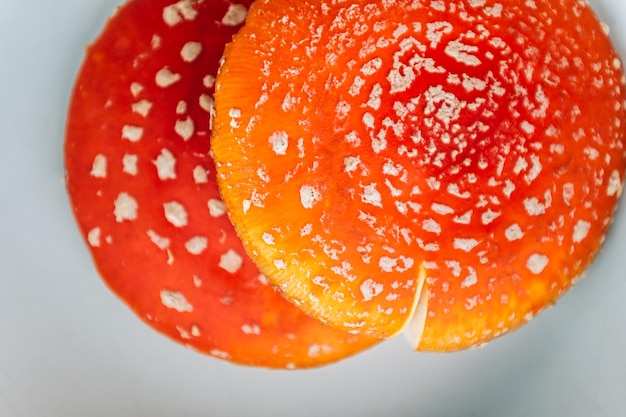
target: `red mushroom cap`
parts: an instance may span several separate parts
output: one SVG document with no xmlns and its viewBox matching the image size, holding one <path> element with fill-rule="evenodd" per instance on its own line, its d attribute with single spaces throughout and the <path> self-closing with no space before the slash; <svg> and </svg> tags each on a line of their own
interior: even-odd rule
<svg viewBox="0 0 626 417">
<path fill-rule="evenodd" d="M 408 325 L 416 349 L 447 351 L 478 345 L 522 325 L 565 292 L 591 263 L 604 238 L 624 182 L 625 144 L 624 74 L 606 32 L 585 1 L 567 0 L 544 2 L 529 0 L 365 0 L 319 1 L 259 0 L 253 4 L 246 25 L 228 48 L 218 77 L 213 145 L 221 193 L 244 244 L 267 277 L 308 313 L 339 329 L 381 337 L 393 335 Z"/>
<path fill-rule="evenodd" d="M 94 44 L 90 46 L 76 83 L 69 112 L 65 149 L 68 190 L 76 218 L 98 270 L 106 283 L 138 316 L 156 330 L 185 345 L 216 357 L 244 364 L 278 368 L 309 367 L 334 361 L 371 346 L 376 339 L 355 336 L 325 327 L 290 304 L 273 289 L 246 254 L 227 217 L 217 188 L 213 163 L 209 155 L 209 121 L 213 103 L 214 81 L 223 48 L 245 19 L 248 1 L 132 0 L 118 10 Z"/>
</svg>

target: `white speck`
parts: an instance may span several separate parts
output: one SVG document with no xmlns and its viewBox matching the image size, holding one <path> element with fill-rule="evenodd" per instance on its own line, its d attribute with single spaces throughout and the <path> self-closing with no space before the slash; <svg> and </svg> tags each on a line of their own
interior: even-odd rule
<svg viewBox="0 0 626 417">
<path fill-rule="evenodd" d="M 168 308 L 173 309 L 179 312 L 193 312 L 193 307 L 182 293 L 168 290 L 161 290 L 160 295 L 161 301 L 164 306 Z"/>
<path fill-rule="evenodd" d="M 540 162 L 540 158 L 535 155 L 531 155 L 531 168 L 525 177 L 525 181 L 529 184 L 533 182 L 538 176 L 541 173 L 542 169 L 542 165 Z"/>
<path fill-rule="evenodd" d="M 399 272 L 404 272 L 411 268 L 414 264 L 414 260 L 412 258 L 408 258 L 401 256 L 398 258 L 393 258 L 386 256 L 384 256 L 379 259 L 379 266 L 383 272 L 391 272 L 395 270 Z"/>
<path fill-rule="evenodd" d="M 361 142 L 356 132 L 353 131 L 345 135 L 345 138 L 346 142 L 356 147 L 360 146 Z"/>
<path fill-rule="evenodd" d="M 383 173 L 386 175 L 397 177 L 404 171 L 405 171 L 401 164 L 395 164 L 393 160 L 389 159 L 388 159 L 383 166 Z"/>
<path fill-rule="evenodd" d="M 586 147 L 583 152 L 590 160 L 595 160 L 599 157 L 599 153 L 598 150 L 592 147 Z"/>
<path fill-rule="evenodd" d="M 191 328 L 191 335 L 195 337 L 199 337 L 201 335 L 200 328 L 196 325 L 192 325 Z"/>
<path fill-rule="evenodd" d="M 579 220 L 575 226 L 574 231 L 573 239 L 574 243 L 578 243 L 585 239 L 587 237 L 591 227 L 591 223 L 581 220 Z"/>
<path fill-rule="evenodd" d="M 88 243 L 93 247 L 100 247 L 101 243 L 101 230 L 99 227 L 95 227 L 88 232 L 87 237 Z"/>
<path fill-rule="evenodd" d="M 463 74 L 463 79 L 462 84 L 464 88 L 467 92 L 471 92 L 476 90 L 480 91 L 484 91 L 486 89 L 487 85 L 486 81 L 473 77 Z"/>
<path fill-rule="evenodd" d="M 450 260 L 445 262 L 446 266 L 448 266 L 455 277 L 460 277 L 462 270 L 460 263 L 457 261 Z"/>
<path fill-rule="evenodd" d="M 575 193 L 575 189 L 574 184 L 570 183 L 567 183 L 563 185 L 563 201 L 569 206 L 571 202 L 571 199 L 574 197 Z"/>
<path fill-rule="evenodd" d="M 621 70 L 622 64 L 620 59 L 616 57 L 616 58 L 613 59 L 613 65 L 614 69 L 619 70 L 620 68 Z"/>
<path fill-rule="evenodd" d="M 466 278 L 465 278 L 461 284 L 461 288 L 468 288 L 476 284 L 477 284 L 478 280 L 476 272 L 473 268 L 469 267 L 468 266 L 469 274 Z"/>
<path fill-rule="evenodd" d="M 191 336 L 189 332 L 185 329 L 179 326 L 175 326 L 178 331 L 181 338 L 182 339 L 188 340 L 191 339 Z"/>
<path fill-rule="evenodd" d="M 296 109 L 296 105 L 298 102 L 297 98 L 293 97 L 291 94 L 291 92 L 287 92 L 287 93 L 284 98 L 281 107 L 281 109 L 285 112 L 295 111 Z"/>
<path fill-rule="evenodd" d="M 524 199 L 524 206 L 528 214 L 532 216 L 537 216 L 545 214 L 546 206 L 540 202 L 537 198 L 533 197 L 534 198 Z"/>
<path fill-rule="evenodd" d="M 204 237 L 197 236 L 192 238 L 185 243 L 185 247 L 189 253 L 194 255 L 198 255 L 202 253 L 207 248 L 208 244 L 208 238 Z"/>
<path fill-rule="evenodd" d="M 247 9 L 244 5 L 238 4 L 230 4 L 228 9 L 226 13 L 222 19 L 221 23 L 227 26 L 236 26 L 244 22 L 247 16 Z"/>
<path fill-rule="evenodd" d="M 355 171 L 356 171 L 361 161 L 359 156 L 349 156 L 345 158 L 344 159 L 344 172 L 350 174 Z"/>
<path fill-rule="evenodd" d="M 164 7 L 162 15 L 164 22 L 169 26 L 174 26 L 180 23 L 184 20 L 190 21 L 195 19 L 198 13 L 196 9 L 193 6 L 196 0 L 181 0 L 176 3 Z"/>
<path fill-rule="evenodd" d="M 390 93 L 393 94 L 406 91 L 413 83 L 416 77 L 414 69 L 412 67 L 401 62 L 402 51 L 398 51 L 394 56 L 394 61 L 393 68 L 389 72 L 387 78 L 391 86 Z"/>
<path fill-rule="evenodd" d="M 361 194 L 361 201 L 365 203 L 370 204 L 382 208 L 382 199 L 381 195 L 376 188 L 377 183 L 373 183 L 365 186 L 360 186 L 363 188 L 363 192 Z"/>
<path fill-rule="evenodd" d="M 237 119 L 240 119 L 242 114 L 241 109 L 237 108 L 230 108 L 228 113 L 231 120 L 230 125 L 232 128 L 236 128 L 240 127 L 240 121 Z"/>
<path fill-rule="evenodd" d="M 360 290 L 363 296 L 363 301 L 369 301 L 380 294 L 383 290 L 383 285 L 378 283 L 371 279 L 366 279 L 360 286 Z"/>
<path fill-rule="evenodd" d="M 228 272 L 233 274 L 240 270 L 243 264 L 243 257 L 238 253 L 230 248 L 226 253 L 222 254 L 220 258 L 219 267 Z"/>
<path fill-rule="evenodd" d="M 511 181 L 507 179 L 504 187 L 503 192 L 509 199 L 516 188 L 515 184 Z"/>
<path fill-rule="evenodd" d="M 564 145 L 560 144 L 551 144 L 550 148 L 550 152 L 554 153 L 555 154 L 561 155 L 564 153 L 565 149 Z M 548 133 L 547 131 L 546 134 Z"/>
<path fill-rule="evenodd" d="M 371 129 L 375 128 L 374 127 L 375 119 L 373 115 L 371 113 L 367 112 L 363 115 L 362 120 L 365 126 Z"/>
<path fill-rule="evenodd" d="M 157 234 L 157 233 L 152 230 L 148 230 L 147 233 L 150 239 L 159 249 L 164 250 L 168 248 L 170 244 L 170 240 Z"/>
<path fill-rule="evenodd" d="M 123 157 L 122 161 L 123 167 L 123 172 L 128 174 L 131 175 L 137 175 L 138 171 L 137 163 L 138 159 L 137 155 L 131 154 L 125 154 Z"/>
<path fill-rule="evenodd" d="M 526 266 L 533 274 L 537 275 L 541 273 L 545 268 L 549 262 L 549 258 L 547 256 L 538 254 L 533 254 L 527 259 Z"/>
<path fill-rule="evenodd" d="M 429 115 L 435 113 L 435 117 L 447 126 L 452 122 L 458 119 L 463 106 L 463 103 L 458 99 L 456 95 L 451 92 L 445 91 L 441 85 L 431 87 L 425 92 L 426 106 L 424 110 L 424 114 Z"/>
<path fill-rule="evenodd" d="M 91 170 L 90 175 L 97 178 L 105 178 L 107 174 L 107 157 L 101 154 L 97 154 L 94 159 Z"/>
<path fill-rule="evenodd" d="M 303 185 L 300 189 L 300 198 L 302 206 L 307 209 L 310 209 L 322 199 L 322 195 L 319 190 L 315 187 L 310 185 Z"/>
<path fill-rule="evenodd" d="M 346 101 L 342 100 L 339 100 L 337 104 L 335 109 L 336 117 L 340 120 L 345 118 L 349 113 L 351 109 L 351 105 Z"/>
<path fill-rule="evenodd" d="M 256 324 L 245 324 L 243 325 L 242 325 L 241 329 L 244 334 L 251 335 L 260 335 L 261 331 L 260 327 Z"/>
<path fill-rule="evenodd" d="M 122 126 L 122 132 L 121 137 L 130 141 L 131 142 L 138 142 L 142 138 L 144 130 L 142 127 L 127 125 Z"/>
<path fill-rule="evenodd" d="M 438 21 L 434 22 L 427 23 L 427 30 L 426 37 L 430 42 L 430 48 L 436 48 L 440 42 L 444 34 L 448 34 L 452 32 L 453 26 L 449 22 L 445 21 Z"/>
<path fill-rule="evenodd" d="M 262 274 L 259 274 L 257 277 L 258 281 L 263 285 L 265 286 L 270 285 L 270 283 L 266 276 Z"/>
<path fill-rule="evenodd" d="M 168 67 L 164 67 L 158 71 L 155 76 L 155 81 L 158 87 L 166 88 L 172 85 L 177 82 L 181 79 L 181 74 L 173 73 Z"/>
<path fill-rule="evenodd" d="M 473 212 L 472 210 L 471 210 L 459 216 L 457 216 L 452 220 L 456 223 L 461 224 L 469 224 L 471 223 L 471 219 Z"/>
<path fill-rule="evenodd" d="M 271 233 L 265 232 L 264 234 L 263 232 L 262 238 L 265 243 L 269 245 L 274 245 L 275 243 L 275 239 L 273 235 Z"/>
<path fill-rule="evenodd" d="M 303 237 L 310 235 L 312 233 L 313 225 L 309 223 L 302 227 L 302 228 L 300 231 L 300 236 Z"/>
<path fill-rule="evenodd" d="M 467 45 L 457 40 L 448 43 L 445 49 L 445 53 L 452 58 L 459 62 L 469 66 L 477 66 L 481 64 L 480 59 L 475 56 L 470 54 L 477 52 L 479 48 L 473 45 Z"/>
<path fill-rule="evenodd" d="M 132 111 L 144 117 L 147 117 L 152 107 L 153 103 L 149 101 L 144 99 L 132 104 L 131 107 Z"/>
<path fill-rule="evenodd" d="M 530 8 L 536 10 L 537 8 L 535 1 L 536 0 L 526 0 L 525 5 Z"/>
<path fill-rule="evenodd" d="M 524 170 L 527 169 L 528 165 L 527 161 L 522 157 L 519 157 L 517 160 L 513 170 L 516 175 L 517 175 Z"/>
<path fill-rule="evenodd" d="M 226 207 L 222 200 L 216 199 L 210 199 L 208 202 L 208 208 L 211 216 L 214 217 L 219 217 L 225 214 L 226 212 Z"/>
<path fill-rule="evenodd" d="M 529 134 L 529 135 L 534 133 L 535 131 L 535 126 L 530 123 L 527 121 L 523 121 L 521 124 L 521 128 L 525 133 Z"/>
<path fill-rule="evenodd" d="M 474 239 L 469 239 L 455 238 L 454 241 L 454 248 L 462 250 L 466 252 L 469 252 L 475 248 L 480 242 Z"/>
<path fill-rule="evenodd" d="M 379 110 L 381 103 L 381 96 L 383 92 L 383 90 L 380 84 L 376 83 L 372 88 L 368 101 L 367 105 L 371 108 L 375 110 Z"/>
<path fill-rule="evenodd" d="M 133 97 L 137 97 L 141 92 L 145 88 L 140 83 L 134 82 L 133 82 L 130 87 L 131 95 L 132 93 Z"/>
<path fill-rule="evenodd" d="M 192 118 L 188 116 L 184 119 L 180 119 L 176 121 L 174 128 L 175 132 L 182 138 L 186 141 L 190 139 L 193 135 L 195 131 L 195 125 Z"/>
<path fill-rule="evenodd" d="M 435 220 L 431 219 L 427 219 L 423 221 L 422 226 L 423 230 L 433 233 L 438 234 L 442 233 L 441 232 L 441 226 Z"/>
<path fill-rule="evenodd" d="M 621 181 L 620 174 L 618 170 L 614 170 L 611 175 L 609 179 L 609 183 L 607 189 L 607 196 L 613 196 L 617 195 L 618 197 L 621 195 L 623 186 Z"/>
<path fill-rule="evenodd" d="M 207 88 L 213 88 L 215 84 L 216 79 L 215 76 L 211 75 L 206 75 L 203 79 L 203 86 L 205 86 Z"/>
<path fill-rule="evenodd" d="M 203 184 L 208 183 L 208 173 L 206 169 L 202 166 L 198 165 L 194 168 L 193 172 L 193 176 L 195 184 Z"/>
<path fill-rule="evenodd" d="M 162 180 L 172 179 L 176 179 L 175 165 L 176 167 L 176 159 L 170 151 L 166 149 L 162 149 L 160 155 L 153 162 L 157 169 L 158 178 Z"/>
<path fill-rule="evenodd" d="M 505 234 L 508 240 L 512 241 L 520 239 L 525 235 L 518 224 L 514 224 L 512 225 L 506 229 Z"/>
<path fill-rule="evenodd" d="M 495 212 L 491 210 L 488 210 L 482 214 L 482 221 L 484 225 L 485 225 L 489 224 L 498 217 L 499 217 L 501 213 L 499 212 Z"/>
<path fill-rule="evenodd" d="M 387 130 L 381 129 L 378 134 L 379 135 L 373 136 L 371 138 L 371 146 L 373 151 L 377 154 L 378 154 L 387 148 L 386 131 Z"/>
<path fill-rule="evenodd" d="M 131 221 L 137 219 L 137 213 L 138 205 L 136 200 L 131 196 L 125 192 L 121 192 L 117 197 L 114 203 L 114 212 L 117 222 L 122 222 L 125 220 Z"/>
<path fill-rule="evenodd" d="M 287 264 L 284 260 L 280 259 L 275 259 L 273 262 L 275 267 L 279 270 L 284 270 L 287 268 Z"/>
<path fill-rule="evenodd" d="M 468 191 L 461 192 L 459 186 L 456 184 L 452 183 L 448 185 L 447 189 L 448 193 L 454 196 L 465 199 L 470 197 L 471 193 Z"/>
<path fill-rule="evenodd" d="M 366 63 L 361 67 L 361 71 L 364 75 L 369 76 L 373 74 L 382 67 L 383 62 L 381 58 L 380 57 L 376 57 Z"/>
<path fill-rule="evenodd" d="M 442 11 L 442 12 L 446 10 L 446 2 L 445 4 L 444 0 L 431 0 L 430 7 L 434 9 L 435 10 Z"/>
<path fill-rule="evenodd" d="M 276 131 L 270 136 L 268 140 L 273 150 L 276 155 L 285 155 L 288 148 L 289 139 L 287 133 L 284 131 Z"/>
<path fill-rule="evenodd" d="M 184 206 L 178 202 L 172 201 L 163 204 L 164 212 L 165 217 L 170 223 L 176 227 L 185 227 L 188 223 L 188 215 L 186 210 Z"/>
<path fill-rule="evenodd" d="M 251 207 L 252 203 L 249 199 L 245 199 L 244 201 L 243 199 L 242 205 L 243 213 L 246 214 L 249 210 Z"/>
<path fill-rule="evenodd" d="M 154 50 L 156 50 L 160 48 L 162 44 L 162 38 L 159 36 L 155 34 L 153 34 L 151 41 L 151 48 Z"/>
<path fill-rule="evenodd" d="M 257 176 L 262 180 L 267 183 L 271 182 L 270 181 L 270 177 L 265 167 L 259 167 L 257 170 Z"/>
<path fill-rule="evenodd" d="M 474 296 L 476 297 L 466 298 L 466 302 L 464 305 L 464 306 L 468 311 L 473 309 L 478 303 L 478 296 Z"/>
<path fill-rule="evenodd" d="M 399 24 L 395 30 L 394 29 L 393 36 L 394 38 L 398 39 L 404 34 L 409 31 L 407 26 L 403 24 Z"/>
<path fill-rule="evenodd" d="M 431 208 L 434 212 L 442 215 L 446 215 L 454 213 L 454 209 L 446 205 L 445 205 L 438 203 L 433 203 L 431 207 Z"/>
<path fill-rule="evenodd" d="M 486 15 L 490 15 L 496 17 L 500 17 L 502 13 L 503 9 L 503 8 L 502 4 L 497 3 L 490 7 L 485 7 L 484 11 Z"/>
<path fill-rule="evenodd" d="M 359 76 L 357 75 L 354 79 L 352 84 L 348 92 L 351 96 L 357 96 L 360 92 L 361 89 L 364 84 L 365 86 L 365 80 Z"/>
<path fill-rule="evenodd" d="M 202 109 L 211 114 L 213 112 L 215 104 L 214 98 L 211 95 L 203 94 L 199 97 L 199 104 Z"/>
<path fill-rule="evenodd" d="M 322 345 L 314 344 L 309 346 L 307 353 L 309 357 L 318 357 L 322 353 L 327 354 L 332 352 L 333 351 L 332 347 L 331 347 L 327 345 Z"/>
<path fill-rule="evenodd" d="M 189 63 L 194 61 L 199 56 L 202 51 L 202 44 L 199 42 L 190 41 L 185 44 L 182 48 L 180 53 L 181 57 L 184 61 Z"/>
<path fill-rule="evenodd" d="M 226 352 L 215 349 L 213 349 L 209 351 L 209 354 L 217 358 L 218 358 L 226 360 L 230 359 L 231 355 Z"/>
</svg>

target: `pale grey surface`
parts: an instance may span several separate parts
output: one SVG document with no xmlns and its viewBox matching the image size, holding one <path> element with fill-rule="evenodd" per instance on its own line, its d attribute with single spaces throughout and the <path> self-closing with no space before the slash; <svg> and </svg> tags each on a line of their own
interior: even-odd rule
<svg viewBox="0 0 626 417">
<path fill-rule="evenodd" d="M 10 0 L 0 0 L 0 273 L 0 417 L 79 417 L 322 416 L 468 416 L 485 417 L 624 416 L 626 405 L 626 212 L 622 206 L 605 248 L 586 279 L 551 309 L 521 330 L 479 350 L 450 355 L 412 354 L 401 337 L 336 365 L 312 371 L 280 372 L 240 367 L 196 354 L 163 338 L 138 321 L 99 281 L 73 222 L 63 184 L 62 146 L 65 113 L 73 78 L 83 57 L 82 48 L 96 36 L 117 0 L 43 0 L 33 4 Z M 626 57 L 626 3 L 621 0 L 596 0 L 591 3 L 612 29 L 611 33 L 622 55 Z"/>
</svg>

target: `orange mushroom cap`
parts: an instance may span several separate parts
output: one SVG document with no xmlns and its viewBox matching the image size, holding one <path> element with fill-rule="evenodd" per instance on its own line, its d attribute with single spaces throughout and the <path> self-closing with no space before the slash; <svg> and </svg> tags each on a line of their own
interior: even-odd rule
<svg viewBox="0 0 626 417">
<path fill-rule="evenodd" d="M 371 346 L 376 340 L 330 329 L 302 313 L 273 289 L 246 254 L 227 217 L 217 187 L 213 163 L 209 155 L 209 121 L 212 108 L 215 76 L 223 48 L 245 19 L 248 1 L 132 0 L 119 9 L 94 44 L 90 46 L 76 83 L 69 112 L 65 147 L 67 187 L 77 221 L 87 242 L 97 268 L 107 285 L 143 320 L 156 330 L 185 345 L 216 357 L 244 364 L 276 368 L 309 367 L 332 362 Z"/>
<path fill-rule="evenodd" d="M 246 248 L 268 278 L 303 310 L 338 329 L 380 337 L 392 336 L 407 326 L 415 349 L 449 351 L 479 345 L 522 325 L 570 288 L 591 262 L 602 243 L 623 186 L 625 163 L 624 75 L 621 64 L 602 25 L 585 2 L 570 0 L 544 2 L 521 0 L 366 0 L 322 1 L 257 0 L 251 8 L 246 25 L 227 49 L 217 83 L 213 146 L 221 194 Z"/>
</svg>

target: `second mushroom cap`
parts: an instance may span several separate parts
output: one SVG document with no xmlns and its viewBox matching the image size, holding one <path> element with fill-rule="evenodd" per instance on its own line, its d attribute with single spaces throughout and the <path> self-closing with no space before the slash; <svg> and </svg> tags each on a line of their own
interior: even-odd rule
<svg viewBox="0 0 626 417">
<path fill-rule="evenodd" d="M 625 152 L 624 78 L 621 64 L 601 24 L 586 3 L 572 0 L 545 2 L 511 0 L 399 1 L 317 1 L 259 0 L 253 5 L 246 25 L 227 49 L 217 84 L 213 149 L 217 163 L 221 193 L 247 249 L 269 279 L 306 312 L 341 330 L 381 337 L 393 336 L 410 323 L 416 349 L 456 350 L 484 343 L 525 323 L 567 290 L 589 265 L 603 241 L 624 182 Z"/>
</svg>

